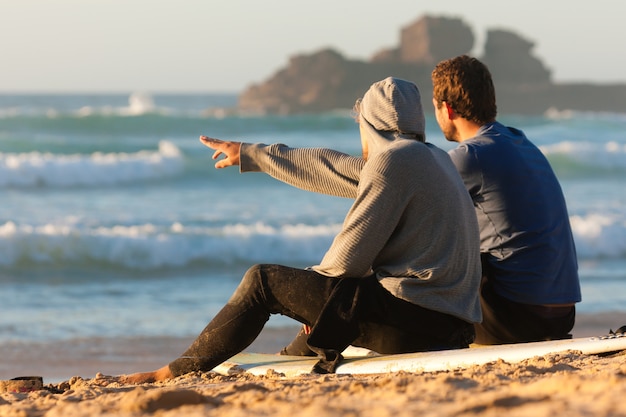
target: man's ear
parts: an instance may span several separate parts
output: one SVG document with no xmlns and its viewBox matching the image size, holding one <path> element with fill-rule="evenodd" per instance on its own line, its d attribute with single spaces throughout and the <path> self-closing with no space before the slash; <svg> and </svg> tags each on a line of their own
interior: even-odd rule
<svg viewBox="0 0 626 417">
<path fill-rule="evenodd" d="M 444 101 L 443 104 L 445 105 L 447 114 L 449 119 L 452 120 L 456 118 L 456 114 L 452 107 L 450 106 L 448 102 Z"/>
</svg>

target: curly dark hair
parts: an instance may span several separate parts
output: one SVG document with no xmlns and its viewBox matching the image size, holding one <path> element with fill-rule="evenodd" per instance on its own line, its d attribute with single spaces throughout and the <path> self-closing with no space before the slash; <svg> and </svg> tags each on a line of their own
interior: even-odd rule
<svg viewBox="0 0 626 417">
<path fill-rule="evenodd" d="M 439 109 L 444 101 L 460 116 L 475 123 L 484 124 L 495 120 L 497 113 L 495 90 L 490 72 L 486 65 L 474 58 L 464 54 L 438 63 L 432 72 L 431 76 L 433 84 L 433 97 Z"/>
</svg>

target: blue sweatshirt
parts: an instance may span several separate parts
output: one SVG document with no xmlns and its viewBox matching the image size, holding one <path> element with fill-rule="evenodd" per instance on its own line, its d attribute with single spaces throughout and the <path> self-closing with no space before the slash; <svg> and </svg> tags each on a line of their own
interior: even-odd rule
<svg viewBox="0 0 626 417">
<path fill-rule="evenodd" d="M 494 122 L 481 127 L 475 137 L 464 141 L 449 153 L 472 198 L 479 223 L 481 252 L 487 261 L 492 273 L 494 290 L 502 296 L 515 302 L 538 305 L 572 303 L 581 301 L 576 252 L 564 196 L 558 181 L 548 161 L 539 149 L 519 130 Z"/>
</svg>

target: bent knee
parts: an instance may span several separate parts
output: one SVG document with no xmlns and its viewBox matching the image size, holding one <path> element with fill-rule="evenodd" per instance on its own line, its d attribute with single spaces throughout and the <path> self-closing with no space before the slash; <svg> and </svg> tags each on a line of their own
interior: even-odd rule
<svg viewBox="0 0 626 417">
<path fill-rule="evenodd" d="M 262 292 L 263 282 L 262 277 L 268 265 L 264 264 L 255 264 L 249 268 L 243 276 L 241 281 L 232 296 L 229 302 L 238 302 L 260 291 Z"/>
</svg>

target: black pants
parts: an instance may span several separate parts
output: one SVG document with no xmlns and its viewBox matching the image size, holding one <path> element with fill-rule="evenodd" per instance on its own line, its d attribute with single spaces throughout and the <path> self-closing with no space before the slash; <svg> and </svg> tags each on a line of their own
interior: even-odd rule
<svg viewBox="0 0 626 417">
<path fill-rule="evenodd" d="M 476 337 L 475 342 L 479 344 L 502 344 L 562 339 L 568 339 L 572 337 L 570 333 L 575 323 L 575 307 L 547 307 L 517 303 L 504 298 L 495 292 L 488 277 L 483 276 L 480 298 L 483 315 L 483 322 L 475 325 Z"/>
<path fill-rule="evenodd" d="M 466 347 L 473 341 L 474 332 L 472 324 L 446 314 L 428 310 L 395 297 L 382 287 L 375 278 L 341 279 L 324 276 L 313 271 L 276 265 L 255 265 L 247 271 L 234 294 L 181 357 L 169 364 L 172 375 L 177 376 L 193 371 L 208 371 L 243 350 L 252 343 L 261 331 L 271 314 L 281 314 L 313 327 L 314 331 L 324 343 L 332 343 L 334 348 L 340 350 L 351 343 L 382 353 L 392 353 Z M 353 294 L 345 283 L 356 283 L 354 299 L 341 299 L 342 294 Z M 322 323 L 317 323 L 321 315 L 327 318 Z M 339 304 L 338 312 L 332 311 Z M 342 325 L 336 328 L 336 322 Z"/>
</svg>

